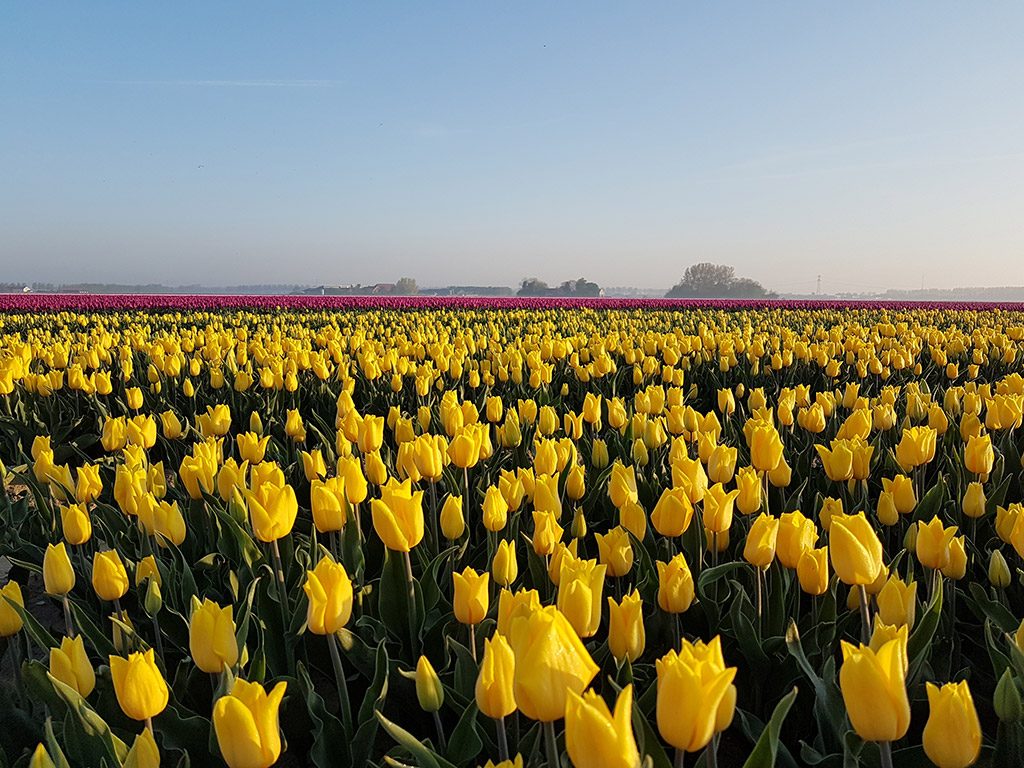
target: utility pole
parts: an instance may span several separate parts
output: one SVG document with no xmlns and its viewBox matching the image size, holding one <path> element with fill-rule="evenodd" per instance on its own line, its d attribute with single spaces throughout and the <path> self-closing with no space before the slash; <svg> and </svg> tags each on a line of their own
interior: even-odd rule
<svg viewBox="0 0 1024 768">
<path fill-rule="evenodd" d="M 820 295 L 821 293 L 821 279 L 822 277 L 819 273 L 817 276 L 817 282 L 816 295 Z"/>
</svg>

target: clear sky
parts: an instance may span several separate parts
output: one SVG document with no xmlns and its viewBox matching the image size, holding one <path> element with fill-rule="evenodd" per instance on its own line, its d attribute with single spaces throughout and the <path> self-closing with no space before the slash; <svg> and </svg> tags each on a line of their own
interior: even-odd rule
<svg viewBox="0 0 1024 768">
<path fill-rule="evenodd" d="M 606 285 L 669 286 L 695 261 L 720 261 L 781 291 L 811 291 L 820 272 L 824 291 L 1024 284 L 1024 2 L 597 2 L 123 3 L 119 2 L 4 2 L 0 27 L 0 281 L 100 281 L 226 284 L 378 282 L 410 275 L 421 284 L 514 284 L 527 275 L 555 282 L 582 275 Z"/>
</svg>

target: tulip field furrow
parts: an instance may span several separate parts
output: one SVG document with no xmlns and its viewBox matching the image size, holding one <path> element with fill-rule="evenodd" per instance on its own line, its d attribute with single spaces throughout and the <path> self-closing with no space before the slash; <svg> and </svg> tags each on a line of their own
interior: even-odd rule
<svg viewBox="0 0 1024 768">
<path fill-rule="evenodd" d="M 1024 305 L 290 296 L 97 296 L 25 294 L 0 299 L 0 767 L 335 766 L 670 768 L 674 767 L 1024 766 Z"/>
</svg>

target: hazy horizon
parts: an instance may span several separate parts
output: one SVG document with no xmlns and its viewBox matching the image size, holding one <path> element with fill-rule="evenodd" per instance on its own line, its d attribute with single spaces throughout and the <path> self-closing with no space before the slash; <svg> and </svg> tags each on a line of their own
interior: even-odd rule
<svg viewBox="0 0 1024 768">
<path fill-rule="evenodd" d="M 669 287 L 698 260 L 725 263 L 777 292 L 812 293 L 819 273 L 825 293 L 1024 284 L 1024 55 L 1024 5 L 1009 2 L 825 5 L 808 2 L 695 4 L 583 5 L 441 3 L 414 7 L 248 4 L 234 8 L 195 3 L 157 5 L 56 3 L 8 5 L 0 43 L 0 281 L 198 284 L 370 284 L 410 276 L 421 285 L 514 285 L 532 275 L 553 284 L 582 275 L 605 286 Z"/>
</svg>

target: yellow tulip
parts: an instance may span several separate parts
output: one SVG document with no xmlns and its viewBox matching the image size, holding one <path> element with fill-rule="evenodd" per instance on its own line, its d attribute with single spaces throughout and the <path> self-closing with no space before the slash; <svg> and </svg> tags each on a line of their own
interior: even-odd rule
<svg viewBox="0 0 1024 768">
<path fill-rule="evenodd" d="M 680 487 L 664 489 L 651 515 L 651 522 L 657 532 L 663 536 L 670 537 L 680 536 L 688 529 L 693 517 L 694 511 L 693 506 L 684 489 Z M 620 508 L 625 505 L 636 502 L 626 501 Z"/>
<path fill-rule="evenodd" d="M 490 638 L 485 640 L 483 656 L 475 688 L 475 697 L 478 708 L 484 715 L 493 719 L 499 719 L 510 715 L 517 710 L 513 687 L 515 674 L 515 656 L 509 643 L 499 631 Z"/>
<path fill-rule="evenodd" d="M 352 584 L 343 565 L 338 563 L 329 555 L 325 555 L 307 575 L 303 588 L 308 600 L 307 627 L 311 633 L 322 635 L 335 634 L 347 624 L 351 616 L 353 600 L 353 591 Z"/>
<path fill-rule="evenodd" d="M 64 596 L 74 588 L 76 577 L 65 546 L 62 542 L 56 545 L 49 544 L 45 550 L 43 562 L 43 570 L 44 588 L 47 594 L 58 596 Z"/>
<path fill-rule="evenodd" d="M 189 624 L 189 647 L 192 658 L 198 668 L 204 672 L 211 674 L 219 674 L 225 668 L 233 668 L 238 659 L 238 648 L 235 635 L 235 624 L 233 620 L 233 609 L 231 605 L 223 607 L 206 597 L 201 603 L 193 597 L 193 609 Z"/>
<path fill-rule="evenodd" d="M 667 563 L 656 561 L 659 581 L 658 598 L 659 607 L 664 611 L 670 613 L 681 613 L 687 611 L 694 598 L 694 584 L 690 570 L 683 554 L 679 553 Z"/>
<path fill-rule="evenodd" d="M 717 635 L 712 641 L 715 652 L 709 654 L 685 641 L 679 654 L 673 650 L 656 661 L 657 681 L 657 725 L 662 738 L 677 749 L 694 753 L 706 747 L 718 729 L 719 720 L 731 720 L 730 699 L 734 707 L 732 683 L 736 673 L 736 667 L 725 667 L 720 654 L 720 640 Z M 726 711 L 720 716 L 720 708 Z"/>
<path fill-rule="evenodd" d="M 424 516 L 422 508 L 422 491 L 412 492 L 410 480 L 399 482 L 393 479 L 382 489 L 382 498 L 371 502 L 372 519 L 375 530 L 387 548 L 395 551 L 408 552 L 422 541 L 424 530 Z"/>
<path fill-rule="evenodd" d="M 643 605 L 639 593 L 635 590 L 623 597 L 619 604 L 611 597 L 607 598 L 609 610 L 609 627 L 608 642 L 611 653 L 620 664 L 626 659 L 634 663 L 643 653 L 645 646 L 645 632 L 643 620 Z"/>
<path fill-rule="evenodd" d="M 466 526 L 463 514 L 462 496 L 449 495 L 445 501 L 440 514 L 440 522 L 441 532 L 447 540 L 452 541 L 460 538 L 465 531 Z"/>
<path fill-rule="evenodd" d="M 23 619 L 11 604 L 12 603 L 24 609 L 24 601 L 20 585 L 14 581 L 8 581 L 0 590 L 0 637 L 10 637 L 18 633 L 23 628 Z"/>
<path fill-rule="evenodd" d="M 293 488 L 288 485 L 278 486 L 265 481 L 254 490 L 246 493 L 253 532 L 260 541 L 269 543 L 288 535 L 292 529 L 298 512 L 297 501 Z"/>
<path fill-rule="evenodd" d="M 967 682 L 963 681 L 957 683 L 948 683 L 940 687 L 928 682 L 926 688 L 929 704 L 929 717 L 922 734 L 923 747 L 928 758 L 939 768 L 966 768 L 974 763 L 980 754 L 981 742 L 981 732 L 979 720 Z"/>
<path fill-rule="evenodd" d="M 834 482 L 843 482 L 853 477 L 854 453 L 848 441 L 842 440 L 833 440 L 831 451 L 820 444 L 814 446 L 820 458 L 828 478 Z"/>
<path fill-rule="evenodd" d="M 709 458 L 707 472 L 709 480 L 713 483 L 730 483 L 735 473 L 738 452 L 736 448 L 718 444 L 712 452 Z"/>
<path fill-rule="evenodd" d="M 883 553 L 882 544 L 862 512 L 855 515 L 836 514 L 831 519 L 829 552 L 832 566 L 840 580 L 849 585 L 868 585 L 875 581 L 883 565 L 882 561 Z"/>
<path fill-rule="evenodd" d="M 762 513 L 754 521 L 746 537 L 743 556 L 746 561 L 758 568 L 767 568 L 775 557 L 777 538 L 779 527 L 779 520 L 769 515 Z"/>
<path fill-rule="evenodd" d="M 557 602 L 558 608 L 580 636 L 584 638 L 594 636 L 600 624 L 604 582 L 607 570 L 606 566 L 597 564 L 595 560 L 573 559 L 562 560 Z"/>
<path fill-rule="evenodd" d="M 83 544 L 91 538 L 92 532 L 92 526 L 90 517 L 84 503 L 80 503 L 60 507 L 62 527 L 64 538 L 67 543 L 76 546 Z"/>
<path fill-rule="evenodd" d="M 954 537 L 951 543 L 949 551 L 950 555 L 949 561 L 946 566 L 942 569 L 942 573 L 948 578 L 955 580 L 961 579 L 966 575 L 967 563 L 967 555 L 965 545 L 965 536 Z"/>
<path fill-rule="evenodd" d="M 566 749 L 573 765 L 579 768 L 637 768 L 640 764 L 640 756 L 633 731 L 632 716 L 633 688 L 630 683 L 618 695 L 613 714 L 599 694 L 593 691 L 587 691 L 581 696 L 575 692 L 568 693 L 565 716 L 565 735 Z"/>
<path fill-rule="evenodd" d="M 799 584 L 804 592 L 813 596 L 822 595 L 828 588 L 829 581 L 828 560 L 828 546 L 817 549 L 808 549 L 800 558 L 797 565 L 797 573 Z"/>
<path fill-rule="evenodd" d="M 612 466 L 612 472 L 609 480 L 608 489 L 609 496 L 615 506 L 620 509 L 627 501 L 637 502 L 638 500 L 635 470 L 634 466 L 626 467 L 617 461 Z"/>
<path fill-rule="evenodd" d="M 950 545 L 957 532 L 957 526 L 946 527 L 937 516 L 927 523 L 918 521 L 918 533 L 916 543 L 916 553 L 919 560 L 924 567 L 940 570 L 948 565 L 950 557 Z"/>
<path fill-rule="evenodd" d="M 717 483 L 708 489 L 704 499 L 704 526 L 706 530 L 720 534 L 729 530 L 732 522 L 734 502 L 739 492 L 735 490 L 726 492 L 721 483 Z"/>
<path fill-rule="evenodd" d="M 236 678 L 230 693 L 218 699 L 213 710 L 213 721 L 215 733 L 222 757 L 229 768 L 269 768 L 277 762 L 281 752 L 281 741 L 278 720 L 280 705 L 286 690 L 286 681 L 278 682 L 269 694 L 259 683 L 249 682 Z"/>
<path fill-rule="evenodd" d="M 131 653 L 127 659 L 117 656 L 109 656 L 109 663 L 116 696 L 120 706 L 125 715 L 132 719 L 141 721 L 154 717 L 162 712 L 167 705 L 169 697 L 167 685 L 155 662 L 154 650 L 150 649 L 143 653 Z"/>
<path fill-rule="evenodd" d="M 742 514 L 749 515 L 759 510 L 762 504 L 762 484 L 761 479 L 754 467 L 742 467 L 736 475 L 736 484 L 738 492 L 736 505 Z"/>
<path fill-rule="evenodd" d="M 497 633 L 507 637 L 513 620 L 520 617 L 527 616 L 534 611 L 540 609 L 539 593 L 535 590 L 521 590 L 514 593 L 507 589 L 502 589 L 499 596 L 497 623 Z"/>
<path fill-rule="evenodd" d="M 82 697 L 87 698 L 95 687 L 95 672 L 86 652 L 82 636 L 80 635 L 73 639 L 66 637 L 61 640 L 60 648 L 50 648 L 50 675 L 79 693 Z"/>
<path fill-rule="evenodd" d="M 495 532 L 503 530 L 507 524 L 508 514 L 508 505 L 497 486 L 491 485 L 486 492 L 482 507 L 482 519 L 484 526 L 488 531 Z"/>
<path fill-rule="evenodd" d="M 118 600 L 126 594 L 129 584 L 128 576 L 117 550 L 108 550 L 101 552 L 97 552 L 93 559 L 92 584 L 97 595 L 103 600 L 112 602 Z"/>
<path fill-rule="evenodd" d="M 486 617 L 489 603 L 488 589 L 489 585 L 489 574 L 485 572 L 479 573 L 467 566 L 461 573 L 453 572 L 453 612 L 457 621 L 467 625 L 477 625 Z"/>
<path fill-rule="evenodd" d="M 964 515 L 971 518 L 978 518 L 984 516 L 986 512 L 986 499 L 983 485 L 979 482 L 970 482 L 962 500 L 962 507 Z"/>
<path fill-rule="evenodd" d="M 780 563 L 786 568 L 795 569 L 804 553 L 812 549 L 817 542 L 818 534 L 814 521 L 804 516 L 798 509 L 792 512 L 783 513 L 780 517 L 776 545 L 776 553 Z"/>
<path fill-rule="evenodd" d="M 348 504 L 345 494 L 345 486 L 344 479 L 340 477 L 333 477 L 326 480 L 315 478 L 311 481 L 310 492 L 310 501 L 314 524 L 318 532 L 323 533 L 343 530 L 348 516 Z"/>
<path fill-rule="evenodd" d="M 905 583 L 897 575 L 891 575 L 876 597 L 879 619 L 886 624 L 896 626 L 906 625 L 912 628 L 915 622 L 916 606 L 916 582 Z"/>
<path fill-rule="evenodd" d="M 543 722 L 556 721 L 564 716 L 569 693 L 582 694 L 599 670 L 566 617 L 554 605 L 534 610 L 527 615 L 518 617 L 511 622 L 509 641 L 515 656 L 514 689 L 515 700 L 520 710 L 531 719 Z"/>
<path fill-rule="evenodd" d="M 898 740 L 906 734 L 910 720 L 910 709 L 906 689 L 902 650 L 897 639 L 886 643 L 876 652 L 867 646 L 855 646 L 841 640 L 843 661 L 839 675 L 840 687 L 853 729 L 864 741 L 889 742 Z"/>
<path fill-rule="evenodd" d="M 533 549 L 538 555 L 547 556 L 553 553 L 561 539 L 564 532 L 557 522 L 556 516 L 552 512 L 534 511 L 532 514 L 534 526 L 532 541 Z"/>
<path fill-rule="evenodd" d="M 136 737 L 123 763 L 123 768 L 160 768 L 161 760 L 160 753 L 151 730 L 146 728 Z"/>
<path fill-rule="evenodd" d="M 100 466 L 94 465 L 84 465 L 78 468 L 76 476 L 77 480 L 75 488 L 75 495 L 78 502 L 82 504 L 86 504 L 94 501 L 98 498 L 102 491 L 103 485 L 100 473 Z"/>
<path fill-rule="evenodd" d="M 595 536 L 598 546 L 600 562 L 607 567 L 608 574 L 614 577 L 619 577 L 627 575 L 633 566 L 633 551 L 628 532 L 622 526 L 611 529 L 607 534 L 596 534 Z"/>
<path fill-rule="evenodd" d="M 928 427 L 908 427 L 903 432 L 900 441 L 895 450 L 897 460 L 904 471 L 909 472 L 917 467 L 931 462 L 935 457 L 937 433 L 935 429 Z"/>
<path fill-rule="evenodd" d="M 444 689 L 436 672 L 426 656 L 421 655 L 418 660 L 414 676 L 416 693 L 419 705 L 426 713 L 437 712 L 443 704 L 444 698 Z"/>
<path fill-rule="evenodd" d="M 515 580 L 518 574 L 518 568 L 514 543 L 507 540 L 500 540 L 492 561 L 491 572 L 496 584 L 506 587 L 510 586 Z"/>
</svg>

